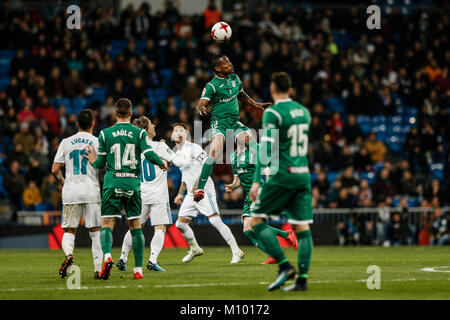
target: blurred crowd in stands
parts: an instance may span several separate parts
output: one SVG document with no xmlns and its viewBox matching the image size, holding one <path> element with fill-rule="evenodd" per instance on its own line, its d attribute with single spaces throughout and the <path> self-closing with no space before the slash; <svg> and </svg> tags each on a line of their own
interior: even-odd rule
<svg viewBox="0 0 450 320">
<path fill-rule="evenodd" d="M 212 0 L 202 15 L 182 16 L 171 1 L 166 1 L 165 10 L 156 12 L 147 4 L 135 8 L 131 4 L 119 13 L 112 8 L 82 8 L 82 30 L 67 30 L 65 7 L 54 15 L 38 10 L 12 9 L 11 0 L 0 3 L 0 181 L 0 198 L 11 203 L 14 211 L 24 209 L 60 210 L 61 206 L 61 187 L 49 173 L 60 140 L 77 132 L 76 113 L 86 107 L 93 108 L 96 116 L 95 134 L 114 123 L 113 104 L 120 97 L 129 97 L 135 106 L 135 115 L 147 114 L 157 126 L 157 139 L 164 139 L 170 144 L 171 122 L 185 122 L 192 126 L 194 120 L 201 120 L 205 131 L 209 125 L 209 118 L 200 118 L 195 109 L 203 87 L 211 77 L 210 57 L 219 53 L 227 53 L 243 83 L 246 92 L 256 100 L 265 101 L 270 99 L 268 79 L 273 71 L 286 70 L 293 78 L 292 97 L 309 108 L 312 115 L 309 152 L 314 206 L 318 208 L 397 207 L 430 207 L 437 208 L 415 229 L 407 227 L 409 236 L 417 241 L 419 230 L 428 228 L 433 242 L 448 242 L 449 217 L 438 210 L 450 203 L 450 161 L 448 144 L 450 136 L 450 80 L 449 11 L 437 6 L 400 10 L 397 6 L 383 12 L 380 30 L 367 30 L 365 7 L 348 7 L 335 10 L 319 8 L 311 10 L 277 4 L 247 8 L 245 3 L 236 3 L 228 21 L 233 29 L 232 40 L 221 46 L 210 39 L 209 28 L 224 17 Z M 369 226 L 355 218 L 339 226 L 342 243 L 382 241 L 396 234 L 395 225 L 407 219 L 403 213 L 386 217 L 380 214 L 378 226 Z M 214 170 L 221 208 L 242 209 L 243 193 L 239 188 L 231 193 L 224 193 L 224 185 L 233 179 L 230 165 L 217 165 Z M 261 112 L 241 105 L 241 121 L 251 128 L 260 129 Z M 177 193 L 181 173 L 172 167 L 168 176 L 171 198 Z"/>
</svg>

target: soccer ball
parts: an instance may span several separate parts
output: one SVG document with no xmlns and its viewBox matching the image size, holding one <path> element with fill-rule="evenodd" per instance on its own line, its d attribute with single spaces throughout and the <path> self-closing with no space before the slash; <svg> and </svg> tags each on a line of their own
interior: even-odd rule
<svg viewBox="0 0 450 320">
<path fill-rule="evenodd" d="M 227 41 L 231 38 L 232 32 L 232 30 L 230 26 L 225 22 L 218 22 L 212 27 L 211 31 L 211 35 L 214 40 L 218 42 L 223 42 Z"/>
</svg>

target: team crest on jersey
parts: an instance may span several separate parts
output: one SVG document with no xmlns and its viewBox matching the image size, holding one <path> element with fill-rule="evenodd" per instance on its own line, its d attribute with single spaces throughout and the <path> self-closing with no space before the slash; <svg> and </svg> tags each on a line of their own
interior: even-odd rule
<svg viewBox="0 0 450 320">
<path fill-rule="evenodd" d="M 233 80 L 231 82 L 233 88 L 236 87 L 236 82 L 237 81 Z"/>
</svg>

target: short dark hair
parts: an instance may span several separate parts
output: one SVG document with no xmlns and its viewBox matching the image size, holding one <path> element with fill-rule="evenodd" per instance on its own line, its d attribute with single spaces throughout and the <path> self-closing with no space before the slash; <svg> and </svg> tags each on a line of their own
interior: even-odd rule
<svg viewBox="0 0 450 320">
<path fill-rule="evenodd" d="M 223 55 L 215 55 L 211 60 L 211 65 L 213 70 L 215 71 L 215 67 L 220 65 L 220 62 L 221 58 L 225 56 L 225 55 L 221 54 Z"/>
<path fill-rule="evenodd" d="M 115 104 L 115 109 L 118 115 L 122 117 L 125 117 L 129 115 L 132 109 L 132 104 L 130 100 L 126 98 L 121 98 L 117 100 Z"/>
<path fill-rule="evenodd" d="M 291 77 L 285 72 L 277 72 L 272 74 L 271 81 L 271 82 L 275 83 L 276 91 L 286 93 L 288 92 L 292 84 Z"/>
<path fill-rule="evenodd" d="M 91 127 L 94 119 L 92 110 L 90 109 L 84 109 L 80 111 L 77 116 L 77 120 L 79 128 L 83 130 L 89 130 Z"/>
<path fill-rule="evenodd" d="M 180 126 L 184 128 L 186 130 L 188 130 L 188 128 L 186 124 L 179 122 L 172 124 L 172 129 L 173 129 L 178 126 Z"/>
</svg>

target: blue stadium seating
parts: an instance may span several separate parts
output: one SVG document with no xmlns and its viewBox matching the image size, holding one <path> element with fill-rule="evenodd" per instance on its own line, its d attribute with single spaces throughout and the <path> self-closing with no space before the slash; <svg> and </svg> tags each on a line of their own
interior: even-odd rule
<svg viewBox="0 0 450 320">
<path fill-rule="evenodd" d="M 0 90 L 6 90 L 10 82 L 10 78 L 7 76 L 3 76 L 1 77 L 0 78 Z"/>
<path fill-rule="evenodd" d="M 8 197 L 8 194 L 6 189 L 4 188 L 3 183 L 3 175 L 0 175 L 0 197 L 6 197 L 4 198 Z"/>
<path fill-rule="evenodd" d="M 333 97 L 332 97 L 327 100 L 327 103 L 330 110 L 339 112 L 341 114 L 345 113 L 344 103 L 342 99 L 341 98 Z"/>
<path fill-rule="evenodd" d="M 6 50 L 0 50 L 0 58 L 6 58 L 13 59 L 16 55 L 16 51 L 14 50 L 10 50 L 4 49 Z"/>
<path fill-rule="evenodd" d="M 332 186 L 334 182 L 339 175 L 340 173 L 337 171 L 331 171 L 327 173 L 327 179 L 329 182 L 331 186 Z"/>
<path fill-rule="evenodd" d="M 104 104 L 106 100 L 107 90 L 107 88 L 103 87 L 97 87 L 99 88 L 95 88 L 91 89 L 93 90 L 92 94 L 88 99 L 88 104 L 90 104 L 95 101 L 99 101 L 101 103 L 99 104 Z"/>
<path fill-rule="evenodd" d="M 74 98 L 72 101 L 72 112 L 76 114 L 85 108 L 88 107 L 88 103 L 87 99 L 83 98 Z"/>
<path fill-rule="evenodd" d="M 173 72 L 172 69 L 163 68 L 165 69 L 161 69 L 160 73 L 162 78 L 162 85 L 166 87 L 169 85 L 172 79 Z"/>
<path fill-rule="evenodd" d="M 364 179 L 368 180 L 368 181 L 371 186 L 375 180 L 376 176 L 374 172 L 369 171 L 365 171 L 360 174 L 360 179 Z"/>
</svg>

